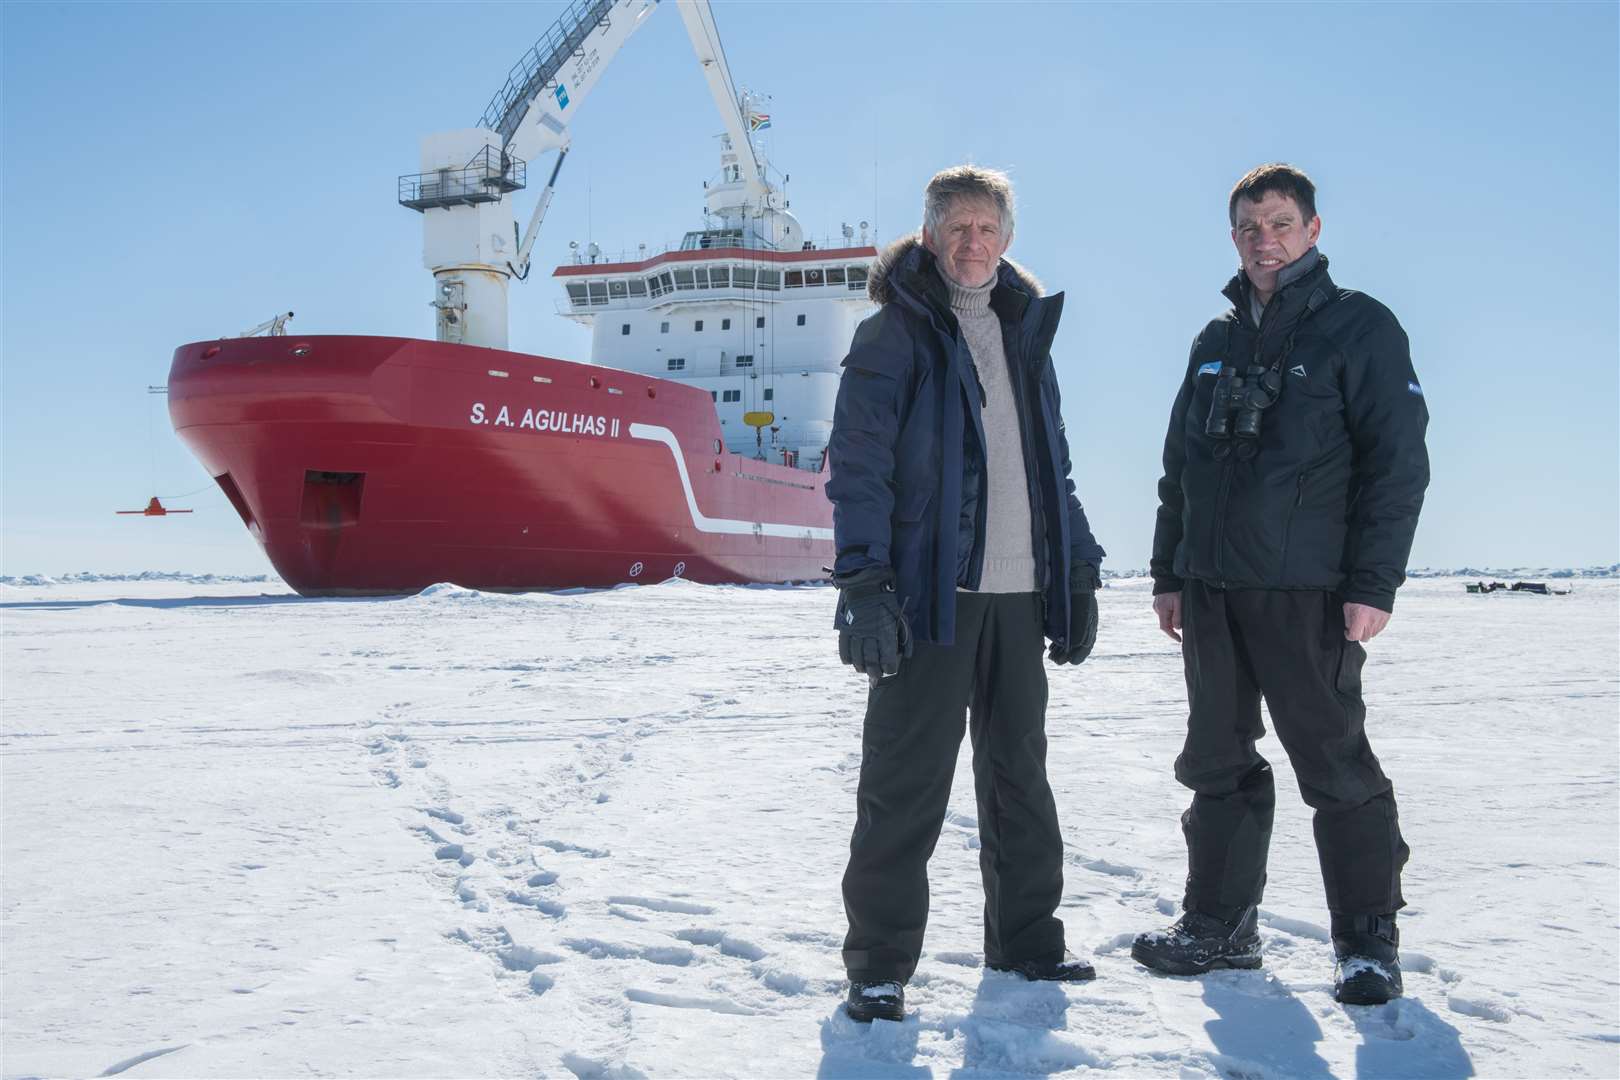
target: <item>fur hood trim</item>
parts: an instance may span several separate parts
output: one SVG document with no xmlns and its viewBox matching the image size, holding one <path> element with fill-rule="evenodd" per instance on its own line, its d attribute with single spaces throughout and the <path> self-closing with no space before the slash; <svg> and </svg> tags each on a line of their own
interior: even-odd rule
<svg viewBox="0 0 1620 1080">
<path fill-rule="evenodd" d="M 894 241 L 882 250 L 872 264 L 868 281 L 868 296 L 875 304 L 886 305 L 895 299 L 891 277 L 900 264 L 913 250 L 923 246 L 920 231 Z M 1007 272 L 1033 297 L 1045 296 L 1045 290 L 1039 279 L 1015 261 L 1004 256 L 998 269 L 998 277 Z"/>
</svg>

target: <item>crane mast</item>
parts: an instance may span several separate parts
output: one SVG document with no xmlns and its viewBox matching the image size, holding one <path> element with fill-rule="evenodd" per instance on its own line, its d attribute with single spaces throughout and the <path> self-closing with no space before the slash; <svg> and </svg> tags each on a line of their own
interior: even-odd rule
<svg viewBox="0 0 1620 1080">
<path fill-rule="evenodd" d="M 508 343 L 507 292 L 511 277 L 526 278 L 531 252 L 569 148 L 569 123 L 615 56 L 656 7 L 658 0 L 575 0 L 548 32 L 519 60 L 475 127 L 425 136 L 421 143 L 421 173 L 399 177 L 399 203 L 423 214 L 423 264 L 433 274 L 437 340 L 505 349 Z M 678 0 L 678 7 L 724 125 L 721 181 L 708 186 L 705 209 L 743 232 L 750 247 L 797 248 L 801 232 L 770 183 L 749 136 L 746 98 L 735 90 L 708 0 Z M 557 155 L 525 230 L 520 233 L 512 217 L 510 197 L 527 186 L 527 162 L 551 151 Z"/>
</svg>

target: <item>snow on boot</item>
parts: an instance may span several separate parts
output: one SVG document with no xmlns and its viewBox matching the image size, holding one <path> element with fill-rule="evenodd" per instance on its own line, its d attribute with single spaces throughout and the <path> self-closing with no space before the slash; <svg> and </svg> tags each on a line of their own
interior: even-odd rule
<svg viewBox="0 0 1620 1080">
<path fill-rule="evenodd" d="M 1336 959 L 1334 994 L 1336 1000 L 1345 1004 L 1371 1005 L 1382 1004 L 1403 994 L 1403 986 L 1398 952 L 1399 936 L 1394 914 L 1363 916 L 1345 916 L 1335 913 L 1332 917 L 1332 942 Z"/>
<path fill-rule="evenodd" d="M 1093 966 L 1065 951 L 1048 957 L 1003 963 L 986 963 L 991 970 L 1019 974 L 1029 981 L 1075 982 L 1093 979 L 1097 975 Z"/>
<path fill-rule="evenodd" d="M 1165 930 L 1147 932 L 1136 936 L 1131 949 L 1133 958 L 1150 969 L 1174 975 L 1198 975 L 1217 968 L 1253 969 L 1261 966 L 1261 945 L 1257 930 L 1257 909 L 1250 905 L 1234 923 L 1195 911 L 1187 910 L 1177 922 Z"/>
<path fill-rule="evenodd" d="M 854 1021 L 865 1023 L 878 1019 L 900 1022 L 904 1017 L 904 1000 L 903 987 L 900 983 L 891 981 L 885 982 L 852 981 L 846 1000 L 846 1011 Z"/>
</svg>

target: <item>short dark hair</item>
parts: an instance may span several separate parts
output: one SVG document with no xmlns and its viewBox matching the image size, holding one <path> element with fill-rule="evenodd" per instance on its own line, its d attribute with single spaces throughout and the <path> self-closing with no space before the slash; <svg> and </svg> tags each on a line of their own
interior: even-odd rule
<svg viewBox="0 0 1620 1080">
<path fill-rule="evenodd" d="M 1295 200 L 1307 223 L 1317 216 L 1315 204 L 1315 185 L 1301 169 L 1285 163 L 1269 163 L 1257 167 L 1242 177 L 1232 189 L 1229 200 L 1229 219 L 1234 228 L 1236 223 L 1236 206 L 1240 198 L 1258 202 L 1268 193 L 1273 192 Z"/>
</svg>

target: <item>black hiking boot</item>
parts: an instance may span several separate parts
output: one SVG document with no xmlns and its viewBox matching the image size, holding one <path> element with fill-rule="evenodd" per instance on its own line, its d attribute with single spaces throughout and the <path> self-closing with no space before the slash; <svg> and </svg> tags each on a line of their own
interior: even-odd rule
<svg viewBox="0 0 1620 1080">
<path fill-rule="evenodd" d="M 1150 969 L 1173 975 L 1198 975 L 1217 968 L 1255 969 L 1261 966 L 1261 945 L 1257 930 L 1257 909 L 1250 905 L 1236 922 L 1230 922 L 1196 911 L 1187 910 L 1176 923 L 1164 930 L 1147 932 L 1136 936 L 1131 951 L 1134 959 Z"/>
<path fill-rule="evenodd" d="M 1041 958 L 1010 962 L 996 963 L 987 962 L 985 966 L 992 970 L 1017 974 L 1029 981 L 1076 982 L 1093 979 L 1096 975 L 1093 965 L 1064 952 Z"/>
<path fill-rule="evenodd" d="M 1334 999 L 1345 1004 L 1368 1005 L 1382 1004 L 1402 995 L 1403 987 L 1398 951 L 1399 935 L 1394 914 L 1363 916 L 1345 916 L 1335 913 L 1332 917 L 1332 941 L 1335 959 Z"/>
<path fill-rule="evenodd" d="M 898 1022 L 904 1019 L 904 994 L 902 984 L 892 981 L 880 982 L 852 981 L 846 1000 L 846 1011 L 853 1020 L 866 1024 L 878 1019 Z"/>
</svg>

